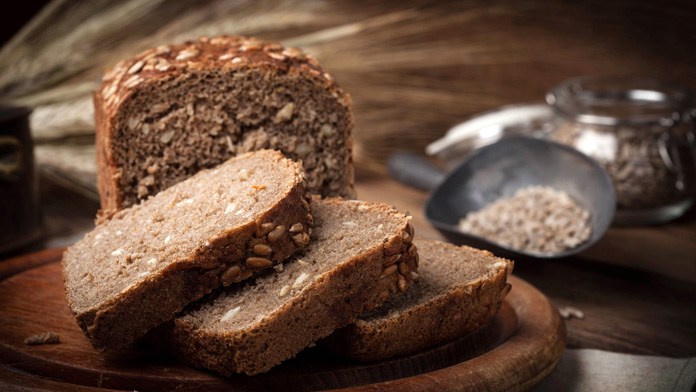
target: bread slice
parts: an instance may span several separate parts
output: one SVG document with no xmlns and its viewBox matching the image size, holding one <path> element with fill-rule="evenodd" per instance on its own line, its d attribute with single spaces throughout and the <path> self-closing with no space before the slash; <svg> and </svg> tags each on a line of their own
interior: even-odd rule
<svg viewBox="0 0 696 392">
<path fill-rule="evenodd" d="M 297 255 L 284 264 L 283 272 L 270 271 L 250 284 L 230 287 L 220 294 L 212 296 L 189 307 L 173 321 L 154 333 L 165 340 L 161 343 L 183 361 L 197 367 L 207 368 L 228 376 L 234 373 L 245 373 L 251 375 L 264 372 L 283 361 L 292 357 L 305 347 L 352 321 L 359 314 L 380 304 L 392 293 L 406 290 L 417 267 L 417 249 L 411 242 L 413 232 L 407 216 L 385 205 L 336 199 L 313 200 L 312 211 L 315 221 L 311 242 L 302 255 Z"/>
<path fill-rule="evenodd" d="M 337 331 L 320 344 L 333 351 L 360 361 L 374 361 L 398 355 L 408 354 L 458 337 L 474 331 L 487 322 L 497 313 L 511 286 L 505 282 L 513 267 L 513 262 L 495 257 L 491 253 L 464 246 L 460 247 L 437 241 L 417 239 L 413 242 L 418 246 L 420 257 L 419 275 L 407 292 L 393 296 L 379 308 L 361 315 L 355 323 Z"/>
<path fill-rule="evenodd" d="M 261 151 L 236 157 L 214 169 L 203 171 L 132 208 L 121 211 L 99 225 L 82 240 L 67 249 L 63 257 L 64 280 L 68 302 L 79 324 L 95 348 L 102 350 L 117 348 L 132 341 L 164 321 L 172 319 L 184 306 L 223 284 L 227 284 L 247 278 L 257 271 L 283 260 L 308 242 L 312 220 L 302 184 L 303 172 L 300 165 L 273 151 Z"/>
<path fill-rule="evenodd" d="M 286 157 L 302 162 L 307 174 L 307 191 L 325 196 L 355 197 L 353 182 L 352 137 L 353 118 L 350 97 L 337 86 L 333 77 L 324 71 L 314 58 L 296 49 L 283 47 L 276 43 L 241 37 L 202 37 L 195 41 L 157 47 L 120 62 L 104 74 L 102 88 L 94 94 L 97 140 L 98 184 L 103 210 L 118 210 L 134 204 L 192 175 L 200 169 L 212 167 L 233 156 L 261 149 L 280 150 Z"/>
</svg>

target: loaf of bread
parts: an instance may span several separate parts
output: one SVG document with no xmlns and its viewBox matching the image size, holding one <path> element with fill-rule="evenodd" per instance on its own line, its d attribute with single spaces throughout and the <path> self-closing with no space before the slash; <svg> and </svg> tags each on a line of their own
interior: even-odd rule
<svg viewBox="0 0 696 392">
<path fill-rule="evenodd" d="M 288 158 L 302 162 L 307 174 L 307 191 L 324 196 L 354 197 L 352 150 L 353 117 L 350 97 L 337 86 L 333 77 L 324 71 L 314 58 L 296 49 L 283 47 L 276 43 L 241 37 L 201 38 L 178 45 L 157 47 L 120 62 L 104 74 L 102 88 L 94 93 L 99 191 L 103 210 L 119 210 L 137 203 L 205 168 L 211 168 L 233 156 L 261 149 L 279 150 Z"/>
<path fill-rule="evenodd" d="M 171 323 L 167 323 L 150 334 L 180 359 L 193 366 L 210 369 L 225 375 L 244 373 L 251 375 L 264 372 L 283 361 L 292 357 L 308 345 L 353 321 L 356 316 L 379 305 L 392 293 L 405 291 L 417 269 L 417 247 L 411 243 L 413 232 L 408 217 L 386 205 L 329 198 L 312 202 L 312 214 L 315 220 L 311 241 L 302 254 L 297 254 L 285 263 L 282 271 L 268 271 L 253 282 L 230 287 L 220 294 L 214 294 L 190 306 Z"/>
<path fill-rule="evenodd" d="M 63 271 L 67 300 L 79 324 L 94 347 L 100 350 L 114 349 L 131 342 L 162 322 L 169 320 L 186 305 L 221 285 L 239 281 L 284 259 L 308 243 L 312 219 L 302 183 L 304 174 L 299 164 L 285 158 L 278 152 L 265 150 L 238 156 L 213 169 L 205 170 L 134 207 L 122 210 L 100 224 L 82 240 L 67 249 L 63 257 Z"/>
<path fill-rule="evenodd" d="M 407 292 L 391 296 L 381 307 L 361 315 L 356 322 L 332 334 L 329 338 L 323 340 L 319 343 L 335 352 L 362 361 L 374 361 L 394 356 L 407 354 L 454 339 L 477 329 L 489 321 L 498 311 L 511 286 L 505 282 L 513 267 L 512 261 L 494 257 L 491 253 L 464 246 L 460 247 L 437 241 L 417 239 L 413 242 L 418 246 L 420 258 L 419 275 Z"/>
</svg>

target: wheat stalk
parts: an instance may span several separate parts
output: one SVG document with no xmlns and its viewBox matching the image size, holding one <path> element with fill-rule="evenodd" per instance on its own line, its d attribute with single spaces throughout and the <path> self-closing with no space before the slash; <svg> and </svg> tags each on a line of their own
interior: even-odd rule
<svg viewBox="0 0 696 392">
<path fill-rule="evenodd" d="M 121 59 L 153 46 L 196 38 L 200 35 L 240 34 L 275 40 L 311 52 L 353 97 L 356 120 L 356 164 L 360 169 L 383 172 L 385 159 L 396 149 L 420 150 L 455 124 L 473 114 L 506 104 L 542 99 L 546 88 L 568 77 L 590 73 L 662 75 L 695 83 L 696 53 L 683 50 L 684 37 L 694 36 L 695 28 L 688 18 L 689 1 L 675 2 L 668 12 L 658 6 L 646 13 L 645 6 L 621 0 L 608 7 L 604 2 L 592 1 L 577 5 L 560 2 L 535 0 L 529 2 L 427 1 L 381 3 L 325 0 L 205 1 L 124 0 L 120 1 L 54 0 L 0 51 L 0 94 L 4 100 L 35 107 L 31 125 L 38 143 L 53 143 L 57 140 L 81 140 L 93 132 L 89 100 L 91 91 L 99 85 L 101 72 Z M 44 149 L 37 157 L 54 165 L 57 158 Z M 644 33 L 662 25 L 659 35 Z"/>
</svg>

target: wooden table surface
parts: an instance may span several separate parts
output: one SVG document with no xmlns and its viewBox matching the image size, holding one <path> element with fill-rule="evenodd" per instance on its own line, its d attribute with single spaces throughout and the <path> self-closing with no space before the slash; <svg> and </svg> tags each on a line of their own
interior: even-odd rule
<svg viewBox="0 0 696 392">
<path fill-rule="evenodd" d="M 636 228 L 611 228 L 604 238 L 592 248 L 578 256 L 554 261 L 516 260 L 514 274 L 526 280 L 543 292 L 559 308 L 572 307 L 582 311 L 586 318 L 566 320 L 569 348 L 595 348 L 616 352 L 681 357 L 696 356 L 696 283 L 696 210 L 692 210 L 673 223 L 659 226 Z M 42 249 L 68 245 L 81 238 L 84 232 L 92 227 L 98 203 L 67 191 L 44 180 L 41 184 L 42 202 L 45 217 L 46 239 L 41 243 L 0 256 L 0 259 Z M 360 199 L 387 203 L 412 214 L 417 236 L 434 239 L 444 239 L 425 219 L 422 210 L 427 194 L 404 186 L 386 177 L 374 176 L 359 176 L 357 187 Z"/>
<path fill-rule="evenodd" d="M 604 239 L 592 248 L 579 256 L 555 261 L 516 260 L 514 274 L 529 282 L 544 294 L 559 308 L 570 307 L 582 310 L 585 319 L 566 319 L 567 348 L 592 348 L 615 352 L 673 357 L 688 357 L 696 355 L 696 288 L 694 272 L 696 249 L 696 212 L 692 209 L 687 215 L 672 223 L 662 226 L 638 228 L 611 228 Z M 43 241 L 13 252 L 0 255 L 0 260 L 44 249 L 65 246 L 78 240 L 93 227 L 93 218 L 99 203 L 66 190 L 43 179 L 41 183 L 42 205 L 45 217 L 45 237 Z M 359 178 L 357 189 L 361 199 L 388 203 L 413 215 L 413 222 L 417 235 L 427 238 L 440 239 L 444 238 L 424 218 L 422 208 L 427 193 L 408 188 L 388 178 L 372 176 Z M 67 387 L 62 382 L 17 372 L 0 367 L 0 384 L 17 391 L 44 391 L 63 390 Z M 81 391 L 98 391 L 92 387 L 82 386 Z"/>
<path fill-rule="evenodd" d="M 696 209 L 674 222 L 659 226 L 632 228 L 611 228 L 600 242 L 578 256 L 552 261 L 518 259 L 513 273 L 534 285 L 550 298 L 558 308 L 569 307 L 581 310 L 586 318 L 566 320 L 568 335 L 567 348 L 592 348 L 624 353 L 684 357 L 696 355 Z M 358 182 L 358 191 L 361 199 L 386 202 L 412 214 L 416 235 L 428 238 L 443 239 L 439 232 L 427 223 L 422 210 L 427 194 L 407 187 L 388 179 L 375 177 Z"/>
</svg>

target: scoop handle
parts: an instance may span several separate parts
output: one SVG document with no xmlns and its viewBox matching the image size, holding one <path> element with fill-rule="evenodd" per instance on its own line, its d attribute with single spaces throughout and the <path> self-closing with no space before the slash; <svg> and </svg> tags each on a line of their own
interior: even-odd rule
<svg viewBox="0 0 696 392">
<path fill-rule="evenodd" d="M 433 189 L 445 176 L 444 172 L 427 159 L 419 155 L 408 152 L 397 152 L 390 157 L 388 163 L 388 171 L 393 178 L 402 183 L 411 187 L 427 191 Z"/>
</svg>

